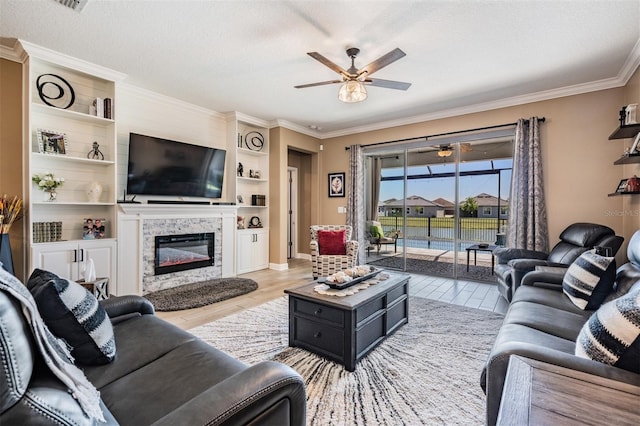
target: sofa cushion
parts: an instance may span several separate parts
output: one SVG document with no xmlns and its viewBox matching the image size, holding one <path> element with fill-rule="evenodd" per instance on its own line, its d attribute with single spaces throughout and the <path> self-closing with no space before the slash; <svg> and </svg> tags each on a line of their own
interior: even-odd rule
<svg viewBox="0 0 640 426">
<path fill-rule="evenodd" d="M 594 246 L 599 241 L 607 235 L 615 235 L 615 231 L 607 226 L 587 223 L 574 223 L 566 228 L 559 236 L 560 240 L 576 246 L 589 248 Z"/>
<path fill-rule="evenodd" d="M 575 354 L 580 357 L 587 358 L 637 373 L 640 373 L 640 317 L 640 291 L 634 291 L 622 297 L 604 304 L 594 313 L 583 327 L 577 339 Z"/>
<path fill-rule="evenodd" d="M 122 322 L 113 326 L 115 338 L 118 343 L 116 361 L 105 365 L 91 366 L 84 367 L 84 371 L 88 379 L 100 390 L 104 387 L 142 368 L 146 365 L 153 363 L 178 347 L 196 339 L 193 335 L 169 323 L 154 315 L 141 315 Z"/>
<path fill-rule="evenodd" d="M 593 251 L 587 251 L 578 257 L 569 267 L 564 276 L 562 285 L 563 291 L 576 306 L 582 309 L 589 310 L 593 310 L 598 308 L 613 289 L 615 279 L 616 269 L 615 259 L 612 257 L 604 257 L 597 254 Z"/>
<path fill-rule="evenodd" d="M 563 294 L 559 287 L 557 289 L 528 286 L 520 286 L 514 295 L 511 304 L 524 301 L 525 302 L 531 302 L 538 305 L 547 306 L 583 316 L 586 320 L 590 314 L 574 305 L 567 296 Z"/>
<path fill-rule="evenodd" d="M 100 389 L 102 398 L 116 418 L 121 419 L 122 424 L 139 425 L 149 425 L 224 381 L 246 369 L 247 365 L 201 340 L 195 339 L 188 342 L 183 343 L 156 360 L 145 365 Z M 214 393 L 208 404 L 225 404 L 235 400 L 233 395 Z M 190 424 L 184 420 L 182 424 Z M 200 424 L 205 424 L 204 419 Z"/>
<path fill-rule="evenodd" d="M 34 298 L 44 321 L 53 334 L 65 340 L 72 348 L 71 353 L 78 363 L 89 365 L 105 364 L 114 360 L 116 355 L 116 349 L 113 328 L 105 311 L 100 305 L 94 295 L 79 284 L 47 271 L 35 269 L 28 281 L 27 286 Z"/>
<path fill-rule="evenodd" d="M 521 301 L 511 304 L 503 324 L 516 324 L 525 326 L 540 331 L 544 333 L 575 342 L 578 335 L 582 327 L 589 317 L 590 312 L 581 311 L 579 312 L 571 312 L 545 305 L 526 301 Z M 562 295 L 559 291 L 558 296 Z"/>
<path fill-rule="evenodd" d="M 345 234 L 345 230 L 333 231 L 328 231 L 322 230 L 318 232 L 318 240 L 320 255 L 346 255 Z"/>
</svg>

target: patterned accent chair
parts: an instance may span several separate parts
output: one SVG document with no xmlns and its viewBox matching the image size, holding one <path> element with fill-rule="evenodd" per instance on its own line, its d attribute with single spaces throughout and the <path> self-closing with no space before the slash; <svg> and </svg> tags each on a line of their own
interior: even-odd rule
<svg viewBox="0 0 640 426">
<path fill-rule="evenodd" d="M 314 280 L 320 277 L 324 277 L 344 269 L 351 268 L 357 265 L 358 242 L 351 239 L 352 231 L 352 227 L 348 225 L 312 225 L 310 228 L 311 237 L 310 246 L 312 265 L 312 272 Z M 345 230 L 346 250 L 346 255 L 321 255 L 318 240 L 318 231 L 340 231 Z"/>
</svg>

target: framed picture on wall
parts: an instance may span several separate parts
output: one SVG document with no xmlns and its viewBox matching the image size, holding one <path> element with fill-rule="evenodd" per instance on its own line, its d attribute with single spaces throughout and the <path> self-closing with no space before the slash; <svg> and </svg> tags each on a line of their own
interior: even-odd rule
<svg viewBox="0 0 640 426">
<path fill-rule="evenodd" d="M 328 197 L 345 197 L 345 172 L 341 172 L 337 173 L 328 173 Z"/>
<path fill-rule="evenodd" d="M 615 192 L 618 193 L 622 193 L 626 192 L 626 190 L 628 179 L 622 179 L 619 183 L 617 188 Z"/>
<path fill-rule="evenodd" d="M 630 155 L 636 155 L 640 154 L 640 134 L 639 132 L 636 136 L 632 145 L 629 152 Z"/>
</svg>

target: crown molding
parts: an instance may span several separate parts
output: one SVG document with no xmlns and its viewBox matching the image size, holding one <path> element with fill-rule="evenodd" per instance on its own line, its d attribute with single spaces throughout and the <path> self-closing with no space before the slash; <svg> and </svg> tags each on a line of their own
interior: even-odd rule
<svg viewBox="0 0 640 426">
<path fill-rule="evenodd" d="M 323 137 L 322 134 L 317 131 L 301 125 L 285 120 L 281 119 L 277 119 L 270 122 L 270 128 L 277 127 L 281 127 L 312 137 L 320 139 Z"/>
<path fill-rule="evenodd" d="M 623 85 L 626 85 L 636 70 L 640 65 L 640 37 L 636 43 L 634 47 L 630 53 L 618 76 L 618 77 L 623 83 Z"/>
<path fill-rule="evenodd" d="M 127 76 L 126 74 L 98 65 L 57 52 L 19 39 L 18 41 L 22 47 L 29 55 L 48 62 L 73 69 L 102 79 L 118 82 L 124 80 Z"/>
<path fill-rule="evenodd" d="M 185 110 L 204 115 L 223 119 L 225 118 L 225 114 L 187 102 L 165 95 L 127 83 L 121 83 L 117 85 L 116 91 L 121 90 L 133 96 L 154 102 L 171 105 Z"/>
<path fill-rule="evenodd" d="M 14 46 L 8 46 L 0 44 L 0 58 L 20 63 L 24 63 L 28 56 L 27 52 L 22 47 L 17 39 L 14 39 Z"/>
<path fill-rule="evenodd" d="M 466 106 L 455 108 L 399 119 L 381 122 L 371 125 L 359 126 L 321 134 L 318 138 L 323 139 L 345 136 L 372 131 L 436 120 L 509 107 L 587 93 L 624 86 L 630 77 L 630 74 L 625 80 L 621 72 L 617 77 L 555 89 L 548 90 Z"/>
<path fill-rule="evenodd" d="M 234 120 L 239 121 L 259 127 L 270 128 L 272 127 L 269 121 L 258 118 L 236 111 L 233 111 L 222 114 L 229 120 Z"/>
</svg>

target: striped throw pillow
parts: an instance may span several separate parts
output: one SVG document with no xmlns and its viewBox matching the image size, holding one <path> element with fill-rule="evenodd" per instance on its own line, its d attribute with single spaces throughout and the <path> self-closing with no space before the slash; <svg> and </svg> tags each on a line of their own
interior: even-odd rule
<svg viewBox="0 0 640 426">
<path fill-rule="evenodd" d="M 640 374 L 640 291 L 632 291 L 626 295 L 602 305 L 589 319 L 582 328 L 576 342 L 575 355 L 581 357 L 590 359 Z"/>
<path fill-rule="evenodd" d="M 114 334 L 111 322 L 106 312 L 93 294 L 77 283 L 40 269 L 35 269 L 28 281 L 27 286 L 34 298 L 44 322 L 54 335 L 65 340 L 72 349 L 71 353 L 77 363 L 88 365 L 96 365 L 107 364 L 115 359 L 116 351 Z"/>
<path fill-rule="evenodd" d="M 604 257 L 597 254 L 593 251 L 587 251 L 577 258 L 569 267 L 564 277 L 562 285 L 563 291 L 576 306 L 583 310 L 595 310 L 601 305 L 607 296 L 612 292 L 615 279 L 616 266 L 614 257 Z"/>
</svg>

